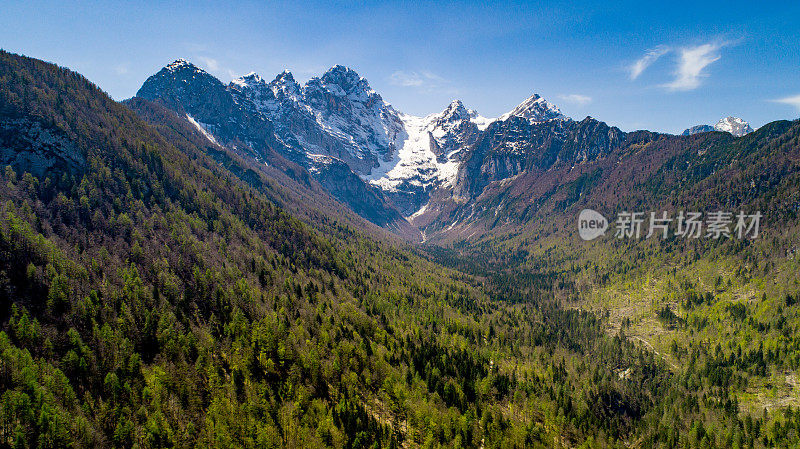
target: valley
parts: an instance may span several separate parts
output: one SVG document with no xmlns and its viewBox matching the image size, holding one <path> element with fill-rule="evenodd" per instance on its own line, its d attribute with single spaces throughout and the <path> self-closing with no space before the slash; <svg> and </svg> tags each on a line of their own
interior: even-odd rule
<svg viewBox="0 0 800 449">
<path fill-rule="evenodd" d="M 186 60 L 175 60 L 144 81 L 136 96 L 118 103 L 80 74 L 44 61 L 3 51 L 0 55 L 0 153 L 4 163 L 0 193 L 0 445 L 16 447 L 789 447 L 799 444 L 800 290 L 796 253 L 800 196 L 800 122 L 776 120 L 750 132 L 709 131 L 682 136 L 648 131 L 625 132 L 589 116 L 577 122 L 536 94 L 496 119 L 485 119 L 455 99 L 441 112 L 418 118 L 397 111 L 351 69 L 338 65 L 301 86 L 288 71 L 269 82 L 254 73 L 224 83 Z M 606 235 L 587 242 L 578 237 L 577 218 L 587 207 L 612 218 L 622 211 L 760 211 L 765 216 L 757 238 L 615 238 L 613 221 Z"/>
</svg>

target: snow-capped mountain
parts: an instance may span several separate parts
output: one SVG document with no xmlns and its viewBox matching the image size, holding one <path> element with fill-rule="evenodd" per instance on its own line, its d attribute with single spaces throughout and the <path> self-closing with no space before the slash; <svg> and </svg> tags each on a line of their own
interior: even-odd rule
<svg viewBox="0 0 800 449">
<path fill-rule="evenodd" d="M 431 192 L 438 187 L 451 187 L 455 179 L 463 149 L 475 142 L 479 134 L 491 121 L 466 108 L 460 100 L 455 100 L 441 113 L 420 117 L 403 114 L 399 115 L 405 131 L 397 141 L 399 149 L 396 155 L 385 161 L 368 175 L 364 176 L 370 183 L 384 190 L 406 216 L 413 214 L 426 203 Z"/>
<path fill-rule="evenodd" d="M 534 94 L 512 110 L 500 116 L 499 120 L 505 120 L 513 116 L 522 117 L 534 122 L 542 122 L 554 119 L 568 119 L 561 112 L 559 108 L 538 95 Z"/>
<path fill-rule="evenodd" d="M 400 115 L 405 131 L 405 138 L 397 141 L 399 149 L 396 156 L 384 163 L 364 179 L 383 189 L 393 200 L 405 216 L 410 216 L 418 212 L 427 202 L 435 188 L 454 188 L 462 164 L 464 152 L 473 145 L 492 123 L 505 121 L 513 117 L 525 118 L 531 124 L 541 123 L 553 120 L 570 120 L 554 105 L 534 94 L 511 111 L 495 119 L 483 117 L 473 110 L 466 108 L 460 100 L 455 100 L 441 113 L 418 117 L 404 114 Z"/>
<path fill-rule="evenodd" d="M 738 117 L 729 116 L 719 120 L 713 127 L 709 125 L 697 125 L 683 131 L 682 135 L 686 136 L 706 132 L 714 131 L 727 132 L 737 137 L 743 136 L 749 133 L 753 132 L 753 128 L 749 124 L 749 123 Z"/>
<path fill-rule="evenodd" d="M 370 87 L 368 81 L 349 68 L 337 64 L 320 77 L 314 77 L 301 87 L 286 70 L 270 82 L 253 73 L 232 81 L 229 86 L 240 104 L 251 103 L 275 125 L 278 134 L 284 142 L 296 142 L 306 153 L 310 167 L 327 160 L 321 156 L 337 158 L 346 163 L 365 180 L 384 191 L 405 215 L 411 215 L 426 202 L 431 191 L 439 187 L 451 187 L 455 181 L 460 161 L 459 154 L 476 140 L 478 135 L 496 120 L 506 120 L 511 117 L 521 117 L 535 123 L 556 119 L 567 120 L 557 107 L 535 94 L 498 119 L 488 119 L 465 107 L 460 100 L 455 100 L 441 113 L 418 117 L 398 112 Z"/>
<path fill-rule="evenodd" d="M 453 187 L 460 164 L 460 155 L 492 122 L 519 116 L 535 123 L 556 119 L 567 120 L 557 107 L 535 94 L 498 119 L 488 119 L 465 107 L 460 100 L 455 100 L 441 113 L 418 117 L 398 112 L 370 87 L 368 81 L 349 68 L 339 65 L 332 68 L 320 77 L 314 77 L 304 85 L 299 85 L 287 70 L 270 82 L 253 73 L 233 80 L 228 87 L 240 105 L 250 104 L 273 123 L 282 141 L 300 147 L 307 157 L 307 163 L 312 171 L 319 171 L 318 165 L 329 163 L 330 157 L 341 160 L 366 181 L 385 192 L 404 215 L 408 216 L 419 210 L 427 201 L 431 192 L 440 187 Z"/>
<path fill-rule="evenodd" d="M 369 85 L 367 81 L 351 69 L 338 65 L 329 70 L 320 78 L 313 78 L 303 87 L 304 100 L 320 124 L 334 134 L 345 136 L 352 142 L 360 157 L 376 156 L 384 160 L 390 158 L 395 148 L 395 143 L 402 130 L 402 125 L 398 113 L 377 94 Z"/>
<path fill-rule="evenodd" d="M 185 60 L 176 60 L 146 81 L 137 96 L 158 100 L 183 115 L 214 144 L 231 146 L 268 163 L 267 152 L 273 151 L 302 166 L 332 194 L 372 221 L 382 223 L 393 220 L 388 213 L 371 214 L 369 209 L 386 201 L 405 217 L 418 214 L 430 200 L 433 193 L 441 190 L 476 195 L 481 185 L 521 171 L 531 157 L 524 152 L 535 152 L 553 138 L 580 141 L 581 137 L 567 135 L 580 129 L 554 105 L 535 93 L 507 113 L 493 119 L 483 117 L 456 99 L 441 112 L 420 117 L 398 112 L 369 86 L 368 81 L 349 68 L 338 65 L 300 85 L 289 71 L 282 72 L 270 81 L 253 72 L 225 84 Z M 465 168 L 467 159 L 483 172 L 480 176 Z M 493 166 L 482 164 L 479 154 L 492 155 Z M 484 180 L 476 183 L 463 177 L 476 177 Z M 472 149 L 485 140 L 479 152 Z M 584 154 L 576 150 L 574 157 Z"/>
<path fill-rule="evenodd" d="M 737 137 L 740 137 L 754 131 L 753 130 L 749 123 L 738 117 L 729 116 L 719 120 L 713 128 L 718 131 L 728 132 Z"/>
<path fill-rule="evenodd" d="M 227 85 L 185 60 L 176 60 L 145 81 L 137 96 L 160 102 L 174 110 L 204 134 L 211 145 L 227 146 L 292 174 L 296 179 L 306 177 L 317 181 L 322 188 L 363 217 L 383 227 L 411 227 L 405 216 L 415 225 L 445 228 L 459 220 L 469 223 L 479 201 L 492 203 L 492 190 L 525 174 L 540 174 L 555 170 L 580 168 L 582 164 L 602 160 L 623 144 L 655 139 L 653 132 L 625 133 L 591 117 L 575 122 L 538 94 L 534 94 L 508 112 L 496 118 L 485 118 L 456 99 L 442 111 L 422 117 L 405 114 L 395 109 L 370 87 L 368 81 L 346 66 L 338 65 L 300 85 L 289 70 L 279 74 L 270 81 L 253 72 L 232 81 Z M 684 131 L 686 135 L 716 130 L 740 136 L 753 131 L 746 121 L 728 116 L 713 127 L 703 124 Z"/>
<path fill-rule="evenodd" d="M 345 162 L 359 174 L 366 175 L 382 161 L 389 159 L 395 151 L 395 142 L 403 130 L 399 114 L 370 87 L 367 81 L 351 69 L 340 65 L 332 68 L 320 77 L 313 78 L 301 87 L 289 71 L 285 71 L 270 82 L 253 73 L 232 81 L 228 87 L 240 104 L 253 104 L 256 110 L 275 124 L 279 135 L 286 142 L 296 141 L 312 162 L 320 155 L 338 158 Z"/>
<path fill-rule="evenodd" d="M 296 163 L 301 163 L 306 157 L 300 145 L 280 139 L 275 131 L 275 124 L 254 111 L 255 107 L 250 103 L 238 102 L 226 85 L 205 71 L 185 60 L 178 59 L 147 79 L 137 93 L 137 97 L 158 101 L 201 127 L 209 139 L 237 149 L 260 160 L 266 161 L 275 152 Z"/>
<path fill-rule="evenodd" d="M 137 97 L 158 102 L 171 109 L 201 131 L 212 145 L 222 145 L 284 172 L 296 181 L 311 186 L 311 177 L 334 197 L 371 222 L 404 233 L 415 232 L 381 191 L 359 178 L 352 167 L 369 158 L 359 158 L 359 142 L 366 142 L 372 145 L 367 147 L 377 153 L 381 146 L 381 136 L 371 139 L 366 135 L 370 132 L 359 129 L 353 135 L 345 135 L 341 128 L 333 128 L 337 117 L 356 109 L 366 118 L 370 111 L 380 111 L 382 100 L 362 84 L 348 85 L 346 80 L 340 80 L 337 86 L 334 81 L 319 83 L 332 92 L 316 92 L 315 95 L 327 96 L 328 111 L 320 109 L 309 111 L 303 99 L 304 91 L 294 80 L 290 73 L 284 72 L 271 83 L 252 73 L 238 79 L 226 86 L 213 76 L 183 59 L 170 64 L 146 80 L 137 93 Z M 315 154 L 315 148 L 303 139 L 309 136 L 320 138 L 319 144 L 330 143 L 324 147 L 330 152 L 339 151 L 342 156 L 350 155 L 351 164 L 334 154 Z M 364 92 L 355 92 L 353 88 L 359 86 Z M 349 95 L 353 101 L 342 98 Z M 320 117 L 330 121 L 319 122 Z"/>
</svg>

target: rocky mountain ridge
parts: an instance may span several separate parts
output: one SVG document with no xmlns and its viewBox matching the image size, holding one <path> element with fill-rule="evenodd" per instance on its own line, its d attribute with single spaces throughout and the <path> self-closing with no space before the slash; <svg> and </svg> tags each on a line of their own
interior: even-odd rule
<svg viewBox="0 0 800 449">
<path fill-rule="evenodd" d="M 384 227 L 405 227 L 410 222 L 425 232 L 426 225 L 444 219 L 436 216 L 443 210 L 464 209 L 455 215 L 460 220 L 470 220 L 470 206 L 490 186 L 526 173 L 543 173 L 557 166 L 571 167 L 604 157 L 629 141 L 628 134 L 590 117 L 578 122 L 564 115 L 558 107 L 535 93 L 510 111 L 496 118 L 485 118 L 456 99 L 441 112 L 422 117 L 405 114 L 397 110 L 372 89 L 367 80 L 348 67 L 338 65 L 303 84 L 298 83 L 290 71 L 284 71 L 270 81 L 253 72 L 238 78 L 226 85 L 201 69 L 184 60 L 177 60 L 149 78 L 136 95 L 157 101 L 183 114 L 215 144 L 229 146 L 268 164 L 275 160 L 288 160 L 364 218 Z M 703 125 L 685 130 L 684 135 L 718 129 L 739 136 L 752 131 L 748 123 L 729 116 L 712 127 Z M 433 228 L 446 228 L 441 223 Z"/>
<path fill-rule="evenodd" d="M 332 134 L 319 133 L 319 123 L 305 108 L 288 108 L 301 92 L 289 73 L 282 74 L 272 83 L 266 83 L 258 75 L 250 74 L 226 86 L 216 78 L 185 60 L 176 60 L 146 80 L 136 97 L 157 102 L 176 112 L 201 129 L 212 144 L 230 148 L 261 163 L 277 167 L 302 183 L 318 182 L 335 198 L 366 219 L 380 226 L 400 231 L 408 236 L 416 233 L 381 191 L 362 181 L 351 169 L 345 157 L 348 148 L 341 148 L 341 153 L 318 154 L 309 152 L 305 136 L 316 136 L 329 148 L 337 148 L 335 139 L 323 140 Z M 316 93 L 333 104 L 337 101 L 353 108 L 349 101 L 342 101 L 340 97 L 349 95 L 364 105 L 375 101 L 375 96 L 343 69 L 344 75 L 333 74 L 318 82 L 318 86 L 328 86 L 329 93 Z M 352 164 L 359 159 L 353 152 Z M 361 93 L 354 93 L 356 89 L 363 89 Z M 309 130 L 302 134 L 299 130 Z M 279 110 L 283 116 L 277 116 Z"/>
</svg>

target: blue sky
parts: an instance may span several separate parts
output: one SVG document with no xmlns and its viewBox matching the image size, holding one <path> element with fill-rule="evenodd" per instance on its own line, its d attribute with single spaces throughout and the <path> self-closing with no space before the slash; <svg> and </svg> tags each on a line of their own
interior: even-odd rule
<svg viewBox="0 0 800 449">
<path fill-rule="evenodd" d="M 253 70 L 268 79 L 287 68 L 302 82 L 338 63 L 354 68 L 388 101 L 403 112 L 420 115 L 441 111 L 455 97 L 489 118 L 504 113 L 533 93 L 539 93 L 577 120 L 589 115 L 626 130 L 645 129 L 677 133 L 693 124 L 712 124 L 727 114 L 740 116 L 756 127 L 773 120 L 798 118 L 800 111 L 800 1 L 773 6 L 764 2 L 659 2 L 651 6 L 635 2 L 554 2 L 487 3 L 467 2 L 427 3 L 364 2 L 138 2 L 63 2 L 4 2 L 0 15 L 0 48 L 57 63 L 80 72 L 119 100 L 132 96 L 145 79 L 176 58 L 186 58 L 226 82 Z"/>
</svg>

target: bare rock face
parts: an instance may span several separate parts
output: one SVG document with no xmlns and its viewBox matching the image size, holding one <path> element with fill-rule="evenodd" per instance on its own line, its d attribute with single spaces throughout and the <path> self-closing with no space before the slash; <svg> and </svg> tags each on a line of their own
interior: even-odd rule
<svg viewBox="0 0 800 449">
<path fill-rule="evenodd" d="M 184 60 L 176 60 L 146 80 L 136 96 L 159 103 L 183 115 L 213 143 L 235 149 L 240 153 L 278 167 L 287 160 L 308 170 L 299 169 L 319 182 L 333 197 L 346 204 L 355 212 L 375 224 L 401 232 L 410 232 L 408 224 L 381 191 L 367 183 L 354 173 L 369 172 L 382 158 L 393 153 L 393 134 L 401 129 L 396 113 L 352 70 L 339 66 L 333 68 L 321 78 L 312 79 L 306 86 L 300 86 L 289 72 L 284 72 L 268 83 L 254 72 L 225 85 L 213 76 Z M 286 173 L 297 179 L 293 168 Z"/>
<path fill-rule="evenodd" d="M 276 125 L 276 131 L 283 141 L 296 141 L 307 154 L 332 156 L 344 161 L 358 174 L 367 175 L 382 161 L 390 159 L 396 150 L 395 142 L 404 128 L 398 113 L 370 88 L 368 82 L 351 69 L 341 66 L 334 66 L 321 77 L 312 78 L 305 86 L 299 85 L 287 70 L 268 83 L 257 75 L 251 74 L 232 81 L 228 88 L 240 104 L 250 100 L 256 110 Z"/>
<path fill-rule="evenodd" d="M 713 126 L 708 125 L 697 125 L 689 128 L 683 131 L 682 135 L 686 136 L 693 135 L 701 133 L 710 132 L 716 130 Z"/>
<path fill-rule="evenodd" d="M 28 118 L 7 118 L 0 120 L 0 165 L 11 165 L 17 172 L 29 172 L 38 177 L 56 174 L 63 171 L 74 172 L 82 170 L 87 165 L 83 154 L 76 145 L 57 129 L 47 128 L 39 122 Z"/>
<path fill-rule="evenodd" d="M 454 194 L 458 199 L 467 200 L 477 197 L 488 184 L 515 176 L 524 171 L 535 170 L 544 171 L 560 163 L 572 165 L 592 160 L 603 156 L 621 144 L 625 136 L 624 132 L 588 117 L 580 122 L 559 119 L 542 122 L 533 122 L 523 117 L 513 116 L 506 120 L 493 123 L 483 134 L 475 145 L 469 149 L 459 170 Z"/>
<path fill-rule="evenodd" d="M 149 100 L 156 101 L 182 114 L 187 114 L 195 121 L 202 124 L 205 130 L 223 145 L 230 146 L 269 162 L 270 152 L 275 151 L 290 160 L 298 163 L 304 160 L 304 155 L 297 143 L 281 141 L 276 135 L 272 123 L 256 111 L 253 104 L 237 102 L 226 86 L 213 76 L 184 60 L 176 60 L 146 80 L 135 96 Z"/>
</svg>

